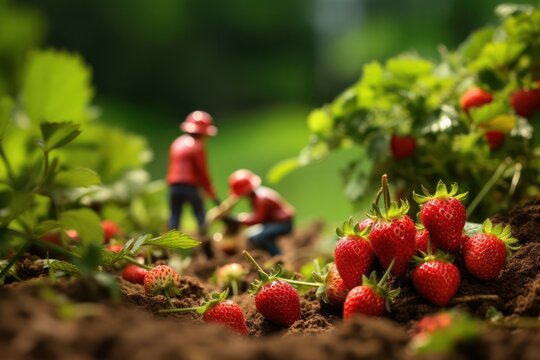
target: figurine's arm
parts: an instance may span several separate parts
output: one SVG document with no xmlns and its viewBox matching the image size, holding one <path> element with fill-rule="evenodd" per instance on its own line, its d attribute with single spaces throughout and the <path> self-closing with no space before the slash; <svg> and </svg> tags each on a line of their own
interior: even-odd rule
<svg viewBox="0 0 540 360">
<path fill-rule="evenodd" d="M 266 206 L 264 202 L 260 201 L 256 202 L 252 213 L 242 213 L 238 215 L 238 221 L 245 225 L 249 225 L 247 226 L 263 223 L 266 218 L 267 218 L 268 206 Z"/>
<path fill-rule="evenodd" d="M 194 160 L 195 164 L 195 168 L 197 169 L 199 179 L 203 187 L 211 199 L 216 199 L 216 193 L 212 185 L 209 174 L 208 169 L 206 157 L 206 153 L 203 147 L 195 155 Z"/>
</svg>

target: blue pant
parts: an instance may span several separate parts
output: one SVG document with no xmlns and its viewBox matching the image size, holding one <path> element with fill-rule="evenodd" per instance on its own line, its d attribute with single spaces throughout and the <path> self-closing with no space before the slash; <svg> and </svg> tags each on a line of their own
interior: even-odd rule
<svg viewBox="0 0 540 360">
<path fill-rule="evenodd" d="M 292 229 L 292 220 L 287 220 L 289 221 L 266 223 L 254 225 L 248 228 L 248 238 L 256 248 L 259 248 L 268 251 L 271 256 L 280 254 L 280 251 L 276 244 L 276 241 L 279 236 L 291 233 Z"/>
<path fill-rule="evenodd" d="M 195 216 L 198 224 L 199 235 L 206 235 L 206 217 L 203 204 L 203 200 L 200 195 L 198 187 L 188 184 L 174 184 L 170 186 L 169 198 L 171 214 L 169 221 L 169 229 L 179 229 L 180 222 L 182 214 L 183 205 L 187 202 L 191 204 Z"/>
</svg>

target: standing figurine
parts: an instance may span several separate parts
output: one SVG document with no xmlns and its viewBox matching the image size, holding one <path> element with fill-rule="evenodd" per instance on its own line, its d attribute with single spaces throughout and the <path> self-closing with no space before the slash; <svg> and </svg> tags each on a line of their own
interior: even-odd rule
<svg viewBox="0 0 540 360">
<path fill-rule="evenodd" d="M 204 141 L 209 136 L 217 135 L 217 129 L 214 125 L 212 117 L 204 111 L 194 111 L 188 115 L 180 127 L 184 133 L 171 144 L 167 179 L 170 189 L 170 207 L 171 213 L 169 224 L 169 229 L 179 229 L 183 205 L 187 202 L 191 204 L 195 216 L 198 224 L 198 230 L 204 252 L 210 259 L 213 254 L 207 234 L 205 215 L 203 203 L 202 189 L 216 204 L 220 204 L 210 178 L 207 166 L 207 159 Z"/>
<path fill-rule="evenodd" d="M 261 182 L 261 178 L 248 170 L 242 169 L 233 172 L 229 178 L 229 183 L 231 195 L 223 204 L 216 209 L 216 213 L 212 214 L 211 217 L 221 217 L 237 202 L 238 198 L 244 196 L 248 198 L 252 207 L 252 213 L 242 213 L 237 216 L 236 220 L 243 225 L 249 226 L 247 233 L 248 238 L 255 247 L 268 251 L 273 256 L 281 253 L 276 243 L 278 237 L 292 232 L 293 224 L 294 211 L 293 207 L 284 200 L 278 193 L 271 189 L 266 187 L 260 186 Z"/>
</svg>

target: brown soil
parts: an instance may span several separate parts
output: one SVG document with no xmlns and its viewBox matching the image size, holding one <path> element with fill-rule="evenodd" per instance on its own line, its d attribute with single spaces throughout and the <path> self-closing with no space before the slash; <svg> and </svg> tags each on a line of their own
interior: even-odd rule
<svg viewBox="0 0 540 360">
<path fill-rule="evenodd" d="M 107 291 L 94 282 L 86 280 L 61 280 L 52 286 L 37 258 L 27 256 L 20 266 L 26 275 L 21 279 L 38 278 L 33 280 L 8 284 L 0 288 L 0 353 L 4 359 L 34 358 L 45 359 L 137 359 L 160 358 L 183 359 L 369 359 L 408 359 L 419 358 L 408 348 L 410 327 L 422 316 L 440 310 L 419 297 L 411 285 L 409 278 L 402 280 L 393 279 L 393 286 L 402 286 L 402 294 L 397 298 L 387 319 L 356 318 L 344 324 L 341 319 L 341 310 L 319 302 L 311 291 L 301 296 L 302 318 L 287 329 L 265 320 L 255 309 L 253 297 L 245 293 L 232 298 L 243 308 L 249 332 L 249 338 L 242 338 L 219 327 L 204 325 L 196 313 L 159 314 L 157 310 L 168 307 L 165 296 L 145 296 L 143 287 L 118 279 L 123 295 L 121 303 L 108 301 Z M 463 284 L 450 307 L 459 307 L 481 319 L 491 305 L 511 317 L 527 316 L 540 319 L 540 231 L 540 199 L 511 212 L 508 216 L 496 216 L 493 221 L 510 223 L 522 246 L 511 258 L 497 280 L 489 282 L 478 281 L 471 277 L 460 263 Z M 536 329 L 511 329 L 497 328 L 483 333 L 479 338 L 459 345 L 453 355 L 422 357 L 428 359 L 540 359 L 540 331 Z M 181 280 L 181 296 L 173 301 L 176 307 L 198 306 L 216 286 L 202 280 L 211 276 L 216 267 L 232 261 L 240 262 L 248 268 L 248 264 L 240 254 L 219 256 L 209 262 L 196 257 Z M 258 262 L 270 265 L 278 262 L 291 271 L 298 269 L 299 257 L 290 255 L 295 243 L 302 243 L 302 253 L 309 254 L 320 230 L 315 226 L 313 232 L 283 240 L 284 255 L 270 260 L 264 252 L 252 251 Z M 255 271 L 250 271 L 248 281 L 255 277 Z M 45 290 L 54 288 L 52 295 Z M 247 289 L 247 281 L 240 288 Z"/>
</svg>

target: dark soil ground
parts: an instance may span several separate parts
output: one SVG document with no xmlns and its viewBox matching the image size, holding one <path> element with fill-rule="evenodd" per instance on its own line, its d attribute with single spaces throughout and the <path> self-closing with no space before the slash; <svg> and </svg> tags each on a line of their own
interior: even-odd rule
<svg viewBox="0 0 540 360">
<path fill-rule="evenodd" d="M 78 279 L 62 280 L 52 284 L 36 257 L 27 256 L 19 267 L 21 280 L 0 287 L 0 359 L 160 359 L 334 359 L 418 359 L 409 346 L 411 327 L 424 315 L 441 310 L 425 301 L 414 291 L 409 276 L 403 280 L 392 279 L 392 286 L 402 286 L 402 293 L 393 304 L 391 313 L 380 319 L 358 317 L 346 323 L 341 321 L 341 311 L 318 301 L 312 291 L 302 295 L 302 318 L 288 329 L 272 324 L 255 311 L 253 298 L 245 292 L 232 298 L 244 309 L 249 332 L 249 338 L 242 338 L 222 328 L 203 324 L 199 315 L 191 313 L 159 315 L 157 311 L 168 306 L 163 296 L 148 297 L 140 285 L 128 283 L 119 278 L 123 301 L 111 302 L 96 284 Z M 493 306 L 510 319 L 529 318 L 540 319 L 540 198 L 503 216 L 497 216 L 492 220 L 511 224 L 515 235 L 520 241 L 521 247 L 511 258 L 496 281 L 484 282 L 473 279 L 459 262 L 462 278 L 460 290 L 449 307 L 457 307 L 483 320 L 489 307 Z M 491 327 L 474 340 L 460 344 L 452 354 L 419 357 L 429 359 L 540 359 L 540 329 L 510 327 Z M 240 254 L 229 257 L 220 256 L 208 262 L 196 257 L 181 280 L 181 297 L 173 300 L 176 307 L 196 306 L 217 286 L 206 281 L 217 266 L 233 261 L 249 266 Z M 321 226 L 317 224 L 311 228 L 283 241 L 284 255 L 270 260 L 263 252 L 254 251 L 253 255 L 261 264 L 270 265 L 279 262 L 293 272 L 304 260 L 298 254 L 311 257 L 313 244 L 317 241 Z M 252 270 L 240 288 L 245 289 L 255 274 Z"/>
</svg>

